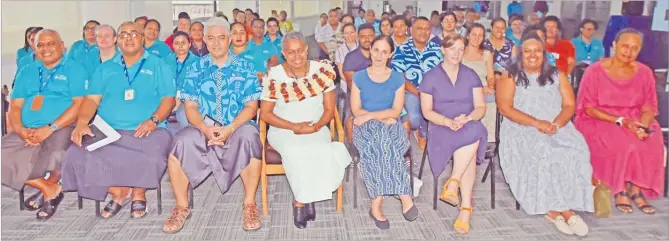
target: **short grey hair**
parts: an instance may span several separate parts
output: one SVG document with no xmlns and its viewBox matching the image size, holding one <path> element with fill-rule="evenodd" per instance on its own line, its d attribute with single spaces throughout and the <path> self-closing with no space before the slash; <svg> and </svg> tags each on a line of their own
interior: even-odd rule
<svg viewBox="0 0 669 241">
<path fill-rule="evenodd" d="M 51 29 L 42 29 L 44 30 L 40 30 L 35 36 L 35 39 L 34 42 L 36 46 L 37 42 L 39 42 L 39 39 L 42 34 L 47 33 L 51 33 L 55 34 L 60 41 L 63 42 L 63 41 L 60 34 L 55 30 Z"/>
<path fill-rule="evenodd" d="M 104 25 L 99 25 L 95 27 L 95 36 L 97 37 L 99 35 L 99 31 L 103 29 L 110 29 L 108 30 L 112 31 L 113 37 L 116 37 L 117 35 L 117 31 L 111 26 L 107 24 L 102 24 Z"/>
<path fill-rule="evenodd" d="M 126 25 L 135 25 L 137 28 L 138 32 L 139 32 L 143 34 L 144 32 L 142 28 L 137 24 L 133 21 L 126 21 L 122 23 L 121 23 L 117 29 L 117 31 L 115 32 L 120 33 L 121 32 L 121 28 Z M 116 33 L 114 34 L 116 37 Z M 97 34 L 97 31 L 96 32 Z"/>
<path fill-rule="evenodd" d="M 642 32 L 636 29 L 632 28 L 624 28 L 617 33 L 615 37 L 615 41 L 618 42 L 623 34 L 631 33 L 632 34 L 636 34 L 640 36 L 641 40 L 641 45 L 643 45 L 644 35 Z"/>
<path fill-rule="evenodd" d="M 203 31 L 206 35 L 207 32 L 210 27 L 220 27 L 224 29 L 226 33 L 227 37 L 231 35 L 230 30 L 231 26 L 229 22 L 225 19 L 221 17 L 213 17 L 209 19 L 204 23 L 204 27 Z"/>
<path fill-rule="evenodd" d="M 281 45 L 284 46 L 286 46 L 286 42 L 290 40 L 298 40 L 302 42 L 304 44 L 306 44 L 306 40 L 303 34 L 299 32 L 290 32 L 286 34 L 282 37 Z"/>
</svg>

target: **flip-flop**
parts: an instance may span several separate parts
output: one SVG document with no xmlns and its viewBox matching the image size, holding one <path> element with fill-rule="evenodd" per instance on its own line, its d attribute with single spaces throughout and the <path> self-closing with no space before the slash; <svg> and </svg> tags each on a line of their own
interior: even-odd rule
<svg viewBox="0 0 669 241">
<path fill-rule="evenodd" d="M 118 214 L 123 207 L 123 205 L 117 203 L 113 200 L 110 200 L 106 205 L 103 210 L 103 212 L 106 212 L 111 214 L 107 217 L 102 216 L 102 213 L 100 217 L 104 219 L 109 219 L 113 218 L 116 214 Z"/>
<path fill-rule="evenodd" d="M 131 214 L 131 219 L 140 219 L 144 217 L 148 214 L 146 203 L 146 200 L 135 200 L 131 202 L 131 206 L 130 210 Z M 143 212 L 143 214 L 139 216 L 136 216 L 133 214 L 137 212 Z"/>
<path fill-rule="evenodd" d="M 41 191 L 36 193 L 26 199 L 24 203 L 24 207 L 29 211 L 35 211 L 39 209 L 43 206 L 44 201 L 44 197 Z M 38 205 L 36 206 L 31 206 L 30 203 L 32 202 Z"/>
<path fill-rule="evenodd" d="M 649 204 L 645 204 L 647 205 L 637 205 L 638 209 L 644 213 L 650 215 L 655 214 L 656 210 L 655 207 Z M 636 194 L 630 196 L 630 198 L 636 205 L 636 200 L 640 198 L 645 198 L 644 194 L 640 192 Z M 646 211 L 650 209 L 653 211 Z M 648 202 L 647 199 L 646 202 Z"/>
<path fill-rule="evenodd" d="M 40 209 L 36 214 L 36 218 L 41 221 L 45 221 L 49 219 L 54 216 L 60 203 L 61 203 L 64 198 L 64 193 L 60 192 L 56 198 L 49 200 L 45 201 Z M 39 215 L 41 213 L 45 213 L 48 215 L 44 216 Z"/>
</svg>

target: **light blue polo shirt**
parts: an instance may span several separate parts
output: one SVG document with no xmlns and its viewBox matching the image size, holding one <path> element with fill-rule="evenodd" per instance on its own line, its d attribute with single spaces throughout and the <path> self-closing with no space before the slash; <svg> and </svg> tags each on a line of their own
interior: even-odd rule
<svg viewBox="0 0 669 241">
<path fill-rule="evenodd" d="M 19 61 L 24 57 L 32 54 L 33 52 L 32 48 L 28 47 L 28 49 L 27 50 L 22 47 L 17 50 L 16 63 L 18 67 L 18 65 Z"/>
<path fill-rule="evenodd" d="M 188 66 L 191 66 L 193 62 L 199 61 L 200 57 L 190 51 L 186 58 L 182 63 L 177 61 L 176 53 L 172 53 L 164 58 L 162 59 L 167 63 L 176 79 L 176 89 L 180 91 L 183 87 L 186 74 Z"/>
<path fill-rule="evenodd" d="M 252 53 L 256 55 L 254 58 L 257 61 L 253 63 L 256 67 L 257 72 L 267 73 L 268 61 L 272 56 L 278 56 L 278 52 L 276 48 L 276 45 L 272 43 L 269 39 L 264 39 L 261 44 L 257 44 L 252 40 L 247 43 L 247 49 L 245 52 L 253 49 Z"/>
<path fill-rule="evenodd" d="M 588 62 L 592 63 L 596 62 L 601 58 L 605 57 L 605 50 L 602 41 L 596 38 L 591 37 L 591 41 L 590 45 L 586 45 L 581 36 L 579 35 L 571 40 L 572 44 L 574 45 L 576 58 L 577 63 L 590 61 Z M 590 55 L 590 59 L 588 59 L 588 55 Z"/>
<path fill-rule="evenodd" d="M 16 78 L 15 86 L 12 93 L 12 99 L 24 99 L 25 103 L 21 110 L 21 119 L 24 126 L 28 128 L 36 128 L 45 126 L 53 122 L 69 108 L 73 103 L 72 98 L 85 96 L 86 92 L 86 84 L 88 77 L 82 65 L 78 62 L 63 57 L 60 63 L 48 71 L 41 61 L 37 61 L 24 67 L 17 73 Z M 40 110 L 30 110 L 35 97 L 39 94 L 45 96 Z M 40 69 L 42 69 L 42 82 L 39 77 Z M 41 83 L 45 83 L 40 93 Z"/>
<path fill-rule="evenodd" d="M 102 63 L 100 57 L 100 52 L 99 48 L 97 48 L 87 53 L 86 53 L 85 57 L 80 61 L 86 69 L 87 72 L 89 77 L 93 77 L 92 76 L 98 66 Z M 113 59 L 119 55 L 120 55 L 121 51 L 117 48 L 116 49 L 115 55 L 110 59 L 106 61 L 108 61 Z"/>
<path fill-rule="evenodd" d="M 89 45 L 88 44 L 86 40 L 77 40 L 71 47 L 68 53 L 68 59 L 78 61 L 82 63 L 85 61 L 86 56 L 88 53 L 93 51 L 98 48 L 97 44 Z"/>
<path fill-rule="evenodd" d="M 145 51 L 143 57 L 127 69 L 129 78 L 133 80 L 131 86 L 125 76 L 121 59 L 123 55 L 118 55 L 111 60 L 103 63 L 98 67 L 89 82 L 88 95 L 102 95 L 102 99 L 98 108 L 98 115 L 104 119 L 113 128 L 119 130 L 134 130 L 143 122 L 149 119 L 158 108 L 163 97 L 175 97 L 176 91 L 174 80 L 174 75 L 165 61 Z M 134 98 L 130 100 L 125 100 L 125 92 L 130 89 L 134 91 Z M 166 127 L 165 122 L 161 122 L 157 127 Z"/>
<path fill-rule="evenodd" d="M 146 51 L 159 57 L 159 58 L 163 58 L 170 54 L 172 52 L 168 45 L 164 43 L 164 42 L 160 40 L 156 40 L 150 47 L 145 47 Z"/>
</svg>

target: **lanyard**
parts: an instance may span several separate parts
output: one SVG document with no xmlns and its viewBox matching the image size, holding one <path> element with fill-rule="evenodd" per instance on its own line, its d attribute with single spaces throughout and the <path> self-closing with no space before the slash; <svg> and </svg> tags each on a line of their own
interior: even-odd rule
<svg viewBox="0 0 669 241">
<path fill-rule="evenodd" d="M 586 51 L 588 58 L 589 59 L 591 54 L 590 54 L 592 47 L 592 43 L 588 45 L 587 46 L 585 42 L 583 42 L 583 45 Z"/>
<path fill-rule="evenodd" d="M 347 53 L 351 52 L 351 50 L 347 43 L 344 43 L 344 44 L 346 47 L 348 51 Z M 354 49 L 358 47 L 358 43 L 356 41 L 356 47 L 355 45 Z"/>
<path fill-rule="evenodd" d="M 128 69 L 125 61 L 123 56 L 121 56 L 121 60 L 124 71 L 125 77 L 128 82 L 129 86 L 131 85 L 141 71 L 146 59 L 142 59 L 141 63 L 140 63 L 139 67 L 135 73 L 132 79 L 129 78 Z"/>
<path fill-rule="evenodd" d="M 55 68 L 54 68 L 52 72 L 48 76 L 45 81 L 43 78 L 43 68 L 40 67 L 39 70 L 39 74 L 38 72 L 40 85 L 39 92 L 37 93 L 41 93 L 46 87 L 50 81 L 54 76 L 60 65 L 59 65 Z"/>
<path fill-rule="evenodd" d="M 181 68 L 179 68 L 179 65 L 178 56 L 174 58 L 176 58 L 176 67 L 177 65 L 176 76 L 174 77 L 178 78 L 180 74 L 183 70 L 185 68 L 187 59 L 189 58 L 190 52 L 189 52 L 183 62 L 181 66 Z"/>
</svg>

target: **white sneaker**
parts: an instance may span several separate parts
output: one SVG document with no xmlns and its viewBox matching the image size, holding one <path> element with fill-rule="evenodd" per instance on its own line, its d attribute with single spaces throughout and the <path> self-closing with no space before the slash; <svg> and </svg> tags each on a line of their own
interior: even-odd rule
<svg viewBox="0 0 669 241">
<path fill-rule="evenodd" d="M 570 228 L 570 227 L 566 222 L 563 216 L 562 215 L 558 215 L 554 220 L 550 217 L 547 215 L 545 215 L 545 218 L 554 224 L 557 229 L 564 234 L 573 235 L 574 233 Z"/>
<path fill-rule="evenodd" d="M 575 235 L 580 236 L 585 236 L 587 235 L 589 231 L 589 227 L 588 226 L 581 217 L 575 214 L 570 217 L 570 218 L 567 222 L 569 228 Z"/>
<path fill-rule="evenodd" d="M 414 181 L 413 189 L 413 195 L 414 197 L 418 197 L 419 195 L 420 189 L 423 185 L 423 181 L 417 178 L 418 177 L 413 177 L 413 183 Z"/>
</svg>

